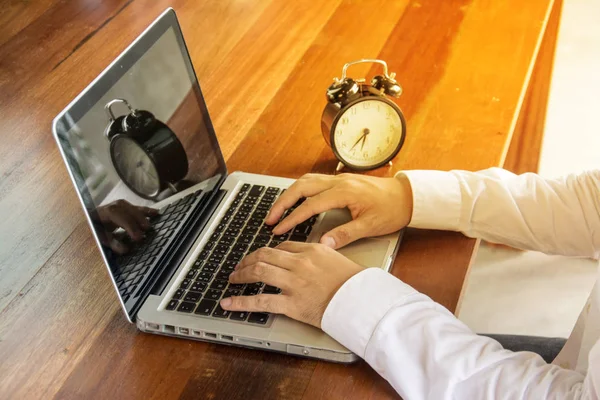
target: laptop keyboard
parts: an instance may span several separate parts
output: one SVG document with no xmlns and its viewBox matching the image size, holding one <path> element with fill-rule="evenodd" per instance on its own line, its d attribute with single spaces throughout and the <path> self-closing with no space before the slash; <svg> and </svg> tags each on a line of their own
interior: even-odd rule
<svg viewBox="0 0 600 400">
<path fill-rule="evenodd" d="M 201 190 L 190 194 L 172 203 L 160 210 L 160 214 L 150 219 L 151 229 L 147 232 L 143 241 L 135 246 L 132 251 L 117 258 L 117 264 L 121 267 L 114 273 L 116 284 L 125 303 L 135 291 L 148 271 L 157 261 L 162 252 L 167 246 L 171 239 L 200 200 Z"/>
<path fill-rule="evenodd" d="M 241 322 L 264 325 L 268 322 L 270 315 L 266 313 L 231 312 L 221 308 L 219 302 L 222 298 L 241 295 L 280 294 L 280 289 L 260 282 L 251 284 L 232 284 L 228 282 L 230 274 L 245 255 L 265 246 L 274 247 L 287 240 L 305 242 L 318 216 L 315 216 L 297 226 L 290 232 L 280 235 L 273 235 L 270 226 L 264 224 L 263 221 L 277 197 L 282 193 L 279 188 L 256 185 L 244 184 L 227 210 L 191 268 L 168 304 L 167 310 Z M 294 210 L 304 200 L 302 200 L 285 212 L 284 217 Z"/>
</svg>

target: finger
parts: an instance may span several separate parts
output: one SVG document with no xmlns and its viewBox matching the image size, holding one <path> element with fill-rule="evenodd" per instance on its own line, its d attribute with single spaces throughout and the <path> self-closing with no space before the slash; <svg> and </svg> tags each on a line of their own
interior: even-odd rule
<svg viewBox="0 0 600 400">
<path fill-rule="evenodd" d="M 364 219 L 360 217 L 347 223 L 339 226 L 331 230 L 323 235 L 320 240 L 320 243 L 325 245 L 334 249 L 338 249 L 352 242 L 364 237 L 369 236 L 368 228 L 369 226 Z"/>
<path fill-rule="evenodd" d="M 118 254 L 124 254 L 128 252 L 129 248 L 123 243 L 118 240 L 111 232 L 102 231 L 97 232 L 100 241 L 102 245 L 109 247 Z"/>
<path fill-rule="evenodd" d="M 269 313 L 286 314 L 288 301 L 286 295 L 260 294 L 261 295 L 249 296 L 234 296 L 223 299 L 220 303 L 222 308 L 226 310 L 233 311 L 267 312 Z"/>
<path fill-rule="evenodd" d="M 270 225 L 274 224 L 280 219 L 284 212 L 296 203 L 301 198 L 310 197 L 329 189 L 335 185 L 334 178 L 326 175 L 318 175 L 306 175 L 298 180 L 287 189 L 277 200 L 273 205 L 265 220 L 266 223 Z"/>
<path fill-rule="evenodd" d="M 143 232 L 140 227 L 136 219 L 126 212 L 121 209 L 117 210 L 110 216 L 112 223 L 124 229 L 130 237 L 134 240 L 138 241 L 143 238 Z"/>
<path fill-rule="evenodd" d="M 123 211 L 129 214 L 135 221 L 138 225 L 140 229 L 145 230 L 150 229 L 150 224 L 146 217 L 145 209 L 148 207 L 138 207 L 133 205 L 127 202 Z"/>
<path fill-rule="evenodd" d="M 245 257 L 242 260 L 236 268 L 238 270 L 257 263 L 261 262 L 273 265 L 274 266 L 288 270 L 292 270 L 296 265 L 296 260 L 292 255 L 281 250 L 267 247 L 263 247 Z"/>
<path fill-rule="evenodd" d="M 141 206 L 136 207 L 146 216 L 150 216 L 149 217 L 158 215 L 158 210 L 154 208 Z"/>
<path fill-rule="evenodd" d="M 292 286 L 293 275 L 287 270 L 262 262 L 259 262 L 239 269 L 230 274 L 229 278 L 229 282 L 234 283 L 248 283 L 263 282 L 269 285 L 275 286 L 288 291 Z"/>
<path fill-rule="evenodd" d="M 341 195 L 338 190 L 332 189 L 311 197 L 304 202 L 277 225 L 273 229 L 273 233 L 277 235 L 284 233 L 313 216 L 335 208 L 342 208 L 348 205 L 348 199 Z"/>
<path fill-rule="evenodd" d="M 300 253 L 308 251 L 315 248 L 318 245 L 314 243 L 307 243 L 291 241 L 285 241 L 278 245 L 274 250 L 280 250 L 284 252 L 291 253 Z"/>
</svg>

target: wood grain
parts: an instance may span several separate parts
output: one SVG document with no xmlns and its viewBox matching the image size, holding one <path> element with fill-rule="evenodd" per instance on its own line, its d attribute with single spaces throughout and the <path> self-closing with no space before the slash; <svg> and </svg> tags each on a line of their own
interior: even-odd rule
<svg viewBox="0 0 600 400">
<path fill-rule="evenodd" d="M 555 0 L 555 4 L 549 18 L 545 34 L 538 53 L 536 62 L 516 124 L 505 161 L 502 167 L 517 174 L 529 172 L 538 173 L 541 149 L 543 140 L 546 113 L 552 73 L 556 43 L 559 28 L 562 5 L 562 0 Z"/>
<path fill-rule="evenodd" d="M 312 171 L 332 173 L 337 162 L 321 137 L 319 126 L 325 90 L 346 61 L 376 56 L 386 60 L 405 90 L 398 102 L 408 120 L 408 139 L 393 165 L 370 173 L 389 176 L 399 169 L 433 168 L 474 170 L 502 164 L 533 71 L 547 71 L 531 79 L 542 88 L 549 76 L 547 54 L 553 49 L 552 39 L 536 56 L 553 4 L 551 0 L 489 2 L 482 0 L 450 0 L 441 2 L 368 0 L 278 1 L 109 0 L 102 2 L 66 2 L 55 0 L 24 2 L 8 0 L 0 11 L 0 113 L 2 117 L 0 153 L 0 354 L 0 398 L 245 398 L 322 399 L 339 398 L 395 398 L 392 387 L 363 362 L 345 366 L 276 354 L 142 334 L 124 319 L 50 132 L 51 119 L 168 5 L 176 9 L 229 169 L 293 177 Z M 477 242 L 454 233 L 409 230 L 392 273 L 450 309 L 455 311 Z M 350 70 L 353 76 L 373 75 L 377 70 L 362 66 Z"/>
</svg>

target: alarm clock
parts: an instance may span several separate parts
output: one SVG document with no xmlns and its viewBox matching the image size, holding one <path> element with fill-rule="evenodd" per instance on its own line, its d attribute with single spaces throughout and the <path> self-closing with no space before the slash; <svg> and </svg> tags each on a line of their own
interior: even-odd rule
<svg viewBox="0 0 600 400">
<path fill-rule="evenodd" d="M 146 199 L 155 200 L 163 190 L 170 188 L 173 192 L 177 191 L 174 184 L 184 178 L 188 171 L 188 159 L 183 146 L 173 131 L 164 123 L 159 120 L 149 111 L 135 109 L 124 99 L 113 99 L 104 106 L 109 120 L 104 134 L 110 143 L 110 154 L 113 165 L 121 180 L 136 194 Z M 128 114 L 115 117 L 111 107 L 119 103 L 124 104 L 129 110 Z"/>
<path fill-rule="evenodd" d="M 340 162 L 336 168 L 338 172 L 345 166 L 355 170 L 370 170 L 389 163 L 399 152 L 404 142 L 406 133 L 406 123 L 402 111 L 389 97 L 399 97 L 403 91 L 396 81 L 394 73 L 388 74 L 387 64 L 383 60 L 369 59 L 361 59 L 344 65 L 341 78 L 335 78 L 333 83 L 326 91 L 327 102 L 321 118 L 321 130 L 327 144 L 331 147 L 334 154 Z M 383 75 L 377 75 L 367 84 L 365 79 L 353 79 L 346 76 L 347 67 L 360 63 L 375 63 L 383 65 Z"/>
</svg>

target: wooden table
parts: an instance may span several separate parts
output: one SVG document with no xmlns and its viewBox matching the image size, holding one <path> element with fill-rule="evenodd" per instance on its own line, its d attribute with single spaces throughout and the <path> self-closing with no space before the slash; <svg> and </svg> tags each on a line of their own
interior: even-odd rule
<svg viewBox="0 0 600 400">
<path fill-rule="evenodd" d="M 398 102 L 408 120 L 408 138 L 393 166 L 373 172 L 378 175 L 391 175 L 399 169 L 476 169 L 505 165 L 515 170 L 535 169 L 560 8 L 553 0 L 505 1 L 464 0 L 420 1 L 349 0 L 305 1 L 114 0 L 99 2 L 43 0 L 32 2 L 6 0 L 0 9 L 0 218 L 0 397 L 7 398 L 147 398 L 374 398 L 395 398 L 394 390 L 364 362 L 346 366 L 263 352 L 142 334 L 124 319 L 50 131 L 51 119 L 169 4 L 176 8 L 230 170 L 297 177 L 309 171 L 331 173 L 337 164 L 322 138 L 319 125 L 325 90 L 345 62 L 361 58 L 384 58 L 405 90 Z M 477 242 L 452 233 L 411 230 L 403 242 L 393 274 L 455 311 Z M 374 72 L 359 66 L 351 71 L 355 77 Z"/>
</svg>

